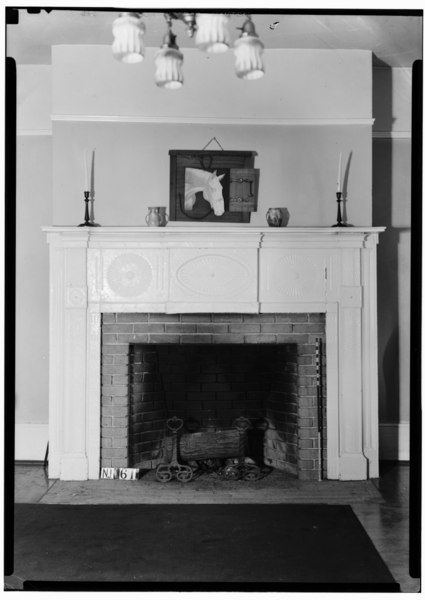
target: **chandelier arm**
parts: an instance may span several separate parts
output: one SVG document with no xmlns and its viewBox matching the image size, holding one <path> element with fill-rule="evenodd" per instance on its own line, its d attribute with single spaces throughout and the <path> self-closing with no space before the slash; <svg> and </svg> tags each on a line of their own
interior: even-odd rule
<svg viewBox="0 0 425 600">
<path fill-rule="evenodd" d="M 196 13 L 184 12 L 171 12 L 167 13 L 171 19 L 183 21 L 187 27 L 187 32 L 189 37 L 193 37 L 196 30 Z"/>
</svg>

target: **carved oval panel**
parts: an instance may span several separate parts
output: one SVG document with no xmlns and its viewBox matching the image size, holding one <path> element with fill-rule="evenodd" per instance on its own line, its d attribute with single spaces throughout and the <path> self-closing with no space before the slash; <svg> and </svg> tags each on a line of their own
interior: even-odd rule
<svg viewBox="0 0 425 600">
<path fill-rule="evenodd" d="M 323 295 L 324 291 L 324 271 L 320 264 L 317 264 L 308 257 L 295 254 L 284 256 L 279 264 L 279 274 L 276 283 L 280 291 L 286 296 L 298 298 Z"/>
<path fill-rule="evenodd" d="M 242 292 L 250 284 L 250 273 L 248 268 L 242 263 L 233 258 L 220 255 L 205 255 L 188 260 L 176 271 L 176 280 L 183 288 L 192 293 L 205 296 L 222 297 L 230 297 Z"/>
<path fill-rule="evenodd" d="M 152 268 L 148 261 L 139 255 L 130 253 L 119 256 L 113 260 L 107 271 L 107 281 L 110 288 L 114 292 L 119 296 L 126 297 L 131 297 L 138 296 L 147 291 L 152 281 Z"/>
</svg>

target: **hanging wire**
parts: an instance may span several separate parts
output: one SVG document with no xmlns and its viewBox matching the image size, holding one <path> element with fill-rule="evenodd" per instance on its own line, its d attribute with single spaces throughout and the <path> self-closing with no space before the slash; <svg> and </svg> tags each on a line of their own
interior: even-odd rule
<svg viewBox="0 0 425 600">
<path fill-rule="evenodd" d="M 216 142 L 222 151 L 224 151 L 224 149 L 221 145 L 220 143 L 214 135 L 214 137 L 210 139 L 208 143 L 201 149 L 204 150 L 214 141 Z"/>
</svg>

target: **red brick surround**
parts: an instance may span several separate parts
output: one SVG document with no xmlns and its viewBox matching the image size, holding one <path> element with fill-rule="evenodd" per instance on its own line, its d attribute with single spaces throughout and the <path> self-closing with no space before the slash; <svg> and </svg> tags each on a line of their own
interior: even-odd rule
<svg viewBox="0 0 425 600">
<path fill-rule="evenodd" d="M 183 314 L 179 315 L 119 313 L 104 313 L 102 324 L 102 412 L 101 465 L 118 467 L 138 465 L 152 468 L 161 461 L 161 441 L 164 435 L 166 418 L 175 414 L 184 418 L 195 417 L 204 425 L 211 416 L 218 426 L 229 426 L 234 418 L 243 414 L 252 419 L 266 417 L 270 425 L 264 437 L 268 456 L 278 468 L 293 473 L 302 479 L 318 479 L 317 402 L 316 394 L 315 341 L 325 336 L 325 314 Z M 218 369 L 220 349 L 194 348 L 196 344 L 211 345 L 223 344 L 251 345 L 235 359 L 231 351 Z M 232 364 L 226 373 L 222 367 L 225 362 Z M 248 361 L 250 368 L 243 369 L 243 363 Z M 175 344 L 180 352 L 172 353 Z M 188 363 L 194 365 L 194 369 L 188 369 Z M 273 362 L 275 366 L 271 374 L 270 366 Z"/>
</svg>

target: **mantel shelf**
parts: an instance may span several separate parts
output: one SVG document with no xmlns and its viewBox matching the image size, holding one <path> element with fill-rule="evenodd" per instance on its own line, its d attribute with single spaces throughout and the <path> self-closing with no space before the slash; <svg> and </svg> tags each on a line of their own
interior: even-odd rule
<svg viewBox="0 0 425 600">
<path fill-rule="evenodd" d="M 182 234 L 186 235 L 191 233 L 232 234 L 261 234 L 265 233 L 278 235 L 303 234 L 346 235 L 362 233 L 381 233 L 385 231 L 386 227 L 373 227 L 369 226 L 359 227 L 293 227 L 271 228 L 266 226 L 262 227 L 249 225 L 227 225 L 214 226 L 210 225 L 183 226 L 179 225 L 170 225 L 166 228 L 142 226 L 110 226 L 91 228 L 84 228 L 72 226 L 46 226 L 42 227 L 43 231 L 51 233 L 68 232 L 78 232 L 82 234 L 87 233 L 91 236 L 100 236 L 111 233 L 141 233 L 149 235 L 154 235 L 159 233 L 164 236 L 170 234 Z"/>
</svg>

